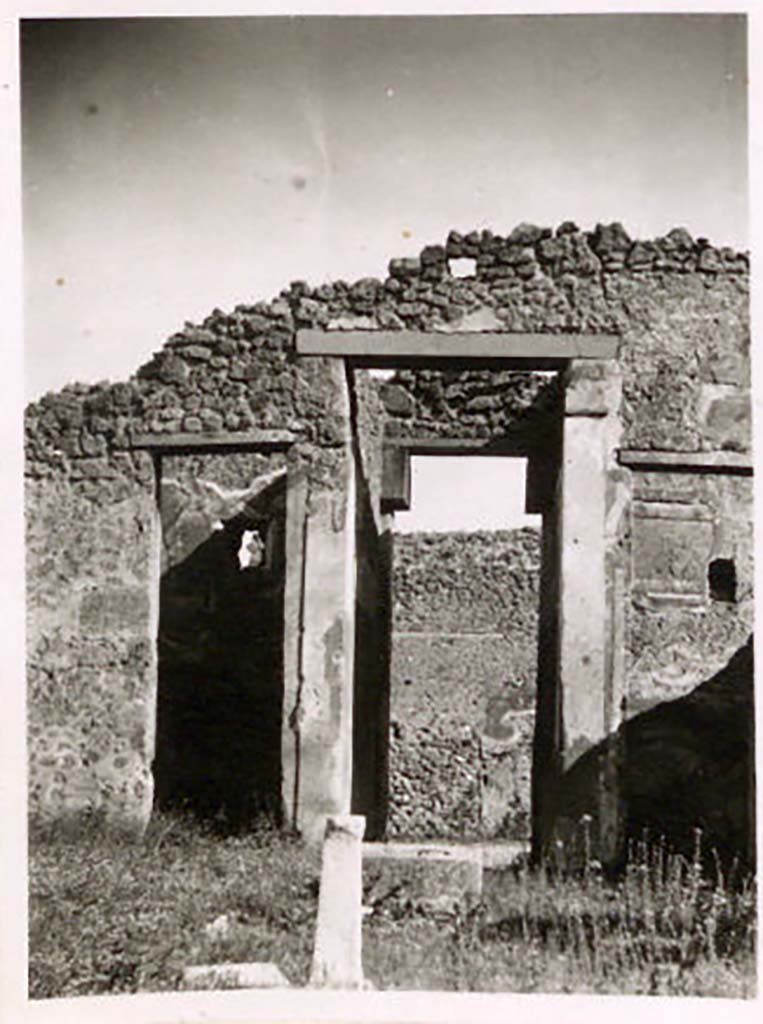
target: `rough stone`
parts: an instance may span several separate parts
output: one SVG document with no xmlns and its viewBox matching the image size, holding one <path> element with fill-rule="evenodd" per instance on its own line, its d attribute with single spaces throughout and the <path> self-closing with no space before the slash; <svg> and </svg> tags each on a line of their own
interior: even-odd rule
<svg viewBox="0 0 763 1024">
<path fill-rule="evenodd" d="M 751 441 L 750 402 L 747 395 L 738 394 L 713 400 L 706 414 L 704 423 L 707 438 L 718 448 L 735 451 L 749 451 Z"/>
<path fill-rule="evenodd" d="M 408 278 L 414 276 L 419 273 L 421 266 L 420 260 L 416 258 L 406 258 L 402 259 L 394 259 L 389 262 L 389 273 L 391 277 L 404 278 Z"/>
<path fill-rule="evenodd" d="M 598 224 L 592 236 L 592 248 L 600 256 L 616 253 L 625 254 L 631 246 L 631 239 L 620 222 L 614 222 L 608 225 Z"/>
<path fill-rule="evenodd" d="M 269 989 L 290 988 L 290 983 L 275 963 L 268 962 L 250 962 L 246 963 L 226 963 L 185 967 L 183 974 L 183 988 L 197 990 L 229 988 L 241 989 L 246 988 Z"/>
<path fill-rule="evenodd" d="M 415 409 L 415 403 L 413 399 L 403 388 L 398 385 L 390 384 L 383 386 L 380 390 L 380 396 L 387 412 L 403 417 L 408 417 L 412 415 Z"/>
<path fill-rule="evenodd" d="M 164 384 L 181 383 L 186 381 L 190 373 L 190 369 L 186 361 L 170 353 L 168 353 L 160 362 L 158 370 L 158 375 Z"/>
<path fill-rule="evenodd" d="M 544 237 L 544 230 L 528 223 L 522 223 L 513 229 L 507 240 L 509 245 L 532 246 Z"/>
</svg>

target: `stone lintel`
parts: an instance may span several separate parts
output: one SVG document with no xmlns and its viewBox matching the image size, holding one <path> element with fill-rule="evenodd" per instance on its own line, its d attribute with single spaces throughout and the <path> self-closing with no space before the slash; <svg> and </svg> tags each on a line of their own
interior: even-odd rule
<svg viewBox="0 0 763 1024">
<path fill-rule="evenodd" d="M 725 473 L 732 473 L 742 475 L 752 475 L 754 463 L 751 453 L 731 451 L 689 452 L 621 449 L 618 453 L 618 461 L 620 465 L 636 469 L 652 469 L 670 471 L 687 471 Z"/>
<path fill-rule="evenodd" d="M 491 364 L 510 364 L 522 369 L 554 369 L 564 367 L 570 359 L 608 360 L 617 357 L 618 339 L 616 335 L 523 333 L 484 331 L 449 333 L 437 332 L 373 330 L 326 331 L 317 329 L 301 329 L 296 333 L 296 352 L 303 356 L 328 356 L 349 359 L 359 366 L 418 366 L 436 367 L 437 361 L 471 363 L 482 361 Z"/>
<path fill-rule="evenodd" d="M 246 432 L 215 434 L 207 434 L 186 432 L 170 434 L 134 434 L 131 441 L 131 448 L 156 450 L 165 454 L 182 453 L 192 451 L 227 449 L 233 451 L 239 451 L 249 449 L 282 450 L 297 441 L 298 437 L 292 431 L 275 429 Z"/>
</svg>

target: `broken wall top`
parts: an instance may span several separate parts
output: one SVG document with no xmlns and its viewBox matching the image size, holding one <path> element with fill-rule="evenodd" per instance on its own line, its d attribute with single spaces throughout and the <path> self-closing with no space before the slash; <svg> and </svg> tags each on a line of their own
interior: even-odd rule
<svg viewBox="0 0 763 1024">
<path fill-rule="evenodd" d="M 104 482 L 119 477 L 147 478 L 145 460 L 130 448 L 135 434 L 235 436 L 258 430 L 281 431 L 309 463 L 346 439 L 349 412 L 341 396 L 347 383 L 338 361 L 294 356 L 294 334 L 298 328 L 413 330 L 444 329 L 547 333 L 618 333 L 623 385 L 624 443 L 627 447 L 686 451 L 749 450 L 749 375 L 748 256 L 693 238 L 680 227 L 653 241 L 633 241 L 618 223 L 585 232 L 566 221 L 555 231 L 522 224 L 506 237 L 487 231 L 449 235 L 445 245 L 427 245 L 417 259 L 392 259 L 386 280 L 339 281 L 313 288 L 295 281 L 273 301 L 238 306 L 230 313 L 215 309 L 200 325 L 188 323 L 125 383 L 69 386 L 28 406 L 26 421 L 28 476 L 70 475 L 95 494 Z M 483 437 L 498 436 L 548 392 L 548 378 L 518 371 L 403 371 L 380 388 L 390 434 Z M 453 277 L 450 260 L 466 257 L 475 260 L 472 276 Z"/>
</svg>

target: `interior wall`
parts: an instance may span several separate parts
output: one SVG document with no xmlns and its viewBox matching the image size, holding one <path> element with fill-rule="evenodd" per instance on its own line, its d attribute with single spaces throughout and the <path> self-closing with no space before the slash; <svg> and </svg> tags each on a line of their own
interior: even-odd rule
<svg viewBox="0 0 763 1024">
<path fill-rule="evenodd" d="M 512 531 L 395 535 L 390 729 L 390 808 L 388 834 L 397 839 L 495 838 L 525 840 L 530 837 L 530 783 L 538 634 L 538 597 L 540 538 L 535 530 L 529 528 Z"/>
<path fill-rule="evenodd" d="M 626 718 L 630 718 L 663 701 L 685 696 L 722 666 L 745 641 L 753 628 L 754 548 L 753 482 L 751 474 L 676 471 L 653 469 L 633 473 L 632 564 L 633 586 L 626 611 L 628 621 Z M 709 576 L 710 565 L 719 558 L 733 563 L 735 586 L 731 600 L 713 596 Z"/>
</svg>

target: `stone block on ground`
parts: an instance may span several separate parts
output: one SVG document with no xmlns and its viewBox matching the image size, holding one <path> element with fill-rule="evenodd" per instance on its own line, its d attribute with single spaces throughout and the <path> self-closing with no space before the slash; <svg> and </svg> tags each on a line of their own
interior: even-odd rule
<svg viewBox="0 0 763 1024">
<path fill-rule="evenodd" d="M 183 974 L 183 988 L 190 989 L 231 988 L 286 988 L 291 987 L 290 983 L 276 965 L 270 962 L 252 962 L 248 963 L 228 963 L 209 965 L 196 965 L 185 968 Z"/>
<path fill-rule="evenodd" d="M 530 852 L 530 842 L 525 840 L 510 840 L 498 842 L 485 842 L 481 844 L 483 872 L 483 883 L 487 872 L 504 870 L 525 860 Z"/>
<path fill-rule="evenodd" d="M 363 848 L 363 880 L 366 905 L 378 906 L 388 900 L 407 903 L 422 909 L 435 911 L 452 910 L 461 904 L 478 901 L 482 893 L 482 851 L 480 847 L 439 844 L 385 843 L 364 843 Z"/>
</svg>

